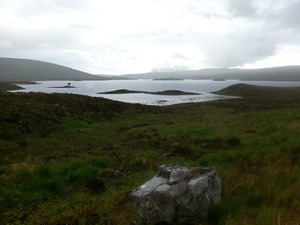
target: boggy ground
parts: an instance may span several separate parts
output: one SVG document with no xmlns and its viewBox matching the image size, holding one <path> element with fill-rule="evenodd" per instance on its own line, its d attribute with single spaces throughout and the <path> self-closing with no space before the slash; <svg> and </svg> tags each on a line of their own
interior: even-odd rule
<svg viewBox="0 0 300 225">
<path fill-rule="evenodd" d="M 20 93 L 0 92 L 0 224 L 130 224 L 133 213 L 133 208 L 129 195 L 132 190 L 152 177 L 156 172 L 157 167 L 162 164 L 177 164 L 185 166 L 215 166 L 220 170 L 222 183 L 222 203 L 213 208 L 206 219 L 196 218 L 188 221 L 178 215 L 174 215 L 174 224 L 276 224 L 293 225 L 300 224 L 300 89 L 296 88 L 277 88 L 257 87 L 246 85 L 235 85 L 219 92 L 221 94 L 245 96 L 244 98 L 164 107 L 145 106 L 128 104 L 97 98 L 66 94 Z"/>
</svg>

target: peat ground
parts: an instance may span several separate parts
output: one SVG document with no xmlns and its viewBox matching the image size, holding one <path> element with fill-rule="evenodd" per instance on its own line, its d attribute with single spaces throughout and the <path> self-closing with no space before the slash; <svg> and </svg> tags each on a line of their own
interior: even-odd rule
<svg viewBox="0 0 300 225">
<path fill-rule="evenodd" d="M 221 90 L 219 94 L 240 96 L 244 98 L 159 107 L 129 104 L 98 98 L 67 94 L 17 93 L 0 92 L 0 224 L 131 224 L 133 209 L 129 195 L 132 190 L 152 177 L 156 172 L 157 167 L 162 164 L 177 164 L 185 166 L 215 166 L 220 170 L 222 185 L 222 203 L 213 208 L 207 218 L 194 218 L 189 224 L 282 224 L 295 225 L 300 223 L 300 140 L 300 88 L 281 88 L 259 87 L 240 84 Z M 187 224 L 186 219 L 176 215 L 173 224 Z"/>
</svg>

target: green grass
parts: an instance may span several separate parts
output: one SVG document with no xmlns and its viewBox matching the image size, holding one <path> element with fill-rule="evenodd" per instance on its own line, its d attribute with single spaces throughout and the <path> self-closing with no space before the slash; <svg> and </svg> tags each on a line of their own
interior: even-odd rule
<svg viewBox="0 0 300 225">
<path fill-rule="evenodd" d="M 222 185 L 222 203 L 214 207 L 206 219 L 200 219 L 194 224 L 284 224 L 295 225 L 300 223 L 300 141 L 300 105 L 299 96 L 286 97 L 285 103 L 282 99 L 270 103 L 269 99 L 261 96 L 205 103 L 173 106 L 163 108 L 124 104 L 97 98 L 64 94 L 28 94 L 0 92 L 0 133 L 0 224 L 130 224 L 134 211 L 129 195 L 131 191 L 155 175 L 157 167 L 162 164 L 177 164 L 185 166 L 215 166 L 220 170 Z M 179 215 L 176 224 L 184 224 L 185 219 Z M 115 176 L 116 170 L 121 172 Z"/>
</svg>

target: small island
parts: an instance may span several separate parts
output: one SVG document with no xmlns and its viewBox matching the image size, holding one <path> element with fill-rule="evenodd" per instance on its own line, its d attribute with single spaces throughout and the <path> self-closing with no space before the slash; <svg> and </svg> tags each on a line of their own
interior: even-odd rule
<svg viewBox="0 0 300 225">
<path fill-rule="evenodd" d="M 103 92 L 97 93 L 100 94 L 144 94 L 161 95 L 201 95 L 200 93 L 190 92 L 186 92 L 178 90 L 170 90 L 154 92 L 143 91 L 139 91 L 123 89 L 119 89 L 114 91 Z"/>
<path fill-rule="evenodd" d="M 218 78 L 214 79 L 212 80 L 214 81 L 226 81 L 226 79 Z"/>
<path fill-rule="evenodd" d="M 71 83 L 66 83 L 68 84 L 64 86 L 50 87 L 51 88 L 77 88 L 75 86 L 71 86 Z"/>
<path fill-rule="evenodd" d="M 155 78 L 151 80 L 156 81 L 181 81 L 185 79 L 180 78 Z"/>
</svg>

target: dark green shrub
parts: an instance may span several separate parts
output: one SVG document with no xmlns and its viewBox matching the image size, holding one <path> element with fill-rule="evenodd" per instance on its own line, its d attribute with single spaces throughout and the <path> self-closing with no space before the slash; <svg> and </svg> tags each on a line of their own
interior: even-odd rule
<svg viewBox="0 0 300 225">
<path fill-rule="evenodd" d="M 41 180 L 36 184 L 38 189 L 43 190 L 49 191 L 52 192 L 56 192 L 60 191 L 62 185 L 59 181 L 51 179 L 43 179 L 45 180 Z"/>
<path fill-rule="evenodd" d="M 110 166 L 111 162 L 110 158 L 108 156 L 104 156 L 102 157 L 92 157 L 88 159 L 90 165 L 94 167 L 101 168 L 106 168 Z"/>
<path fill-rule="evenodd" d="M 7 188 L 0 188 L 1 195 L 0 196 L 0 210 L 1 208 L 1 207 L 8 208 L 16 206 L 18 203 L 19 196 L 18 195 L 15 190 L 14 190 Z"/>
<path fill-rule="evenodd" d="M 75 171 L 79 168 L 84 165 L 84 162 L 83 162 L 79 160 L 71 160 L 71 161 L 62 166 L 62 167 L 59 172 L 61 176 L 62 175 L 66 177 L 68 177 L 70 174 L 71 173 Z"/>
<path fill-rule="evenodd" d="M 91 179 L 97 176 L 98 174 L 98 169 L 94 167 L 88 166 L 83 166 L 73 171 L 71 171 L 70 175 L 68 177 L 68 181 L 71 182 L 81 181 Z"/>
<path fill-rule="evenodd" d="M 44 165 L 40 167 L 38 171 L 38 176 L 41 178 L 49 178 L 51 177 L 51 173 L 50 168 L 49 166 L 44 166 Z"/>
</svg>

